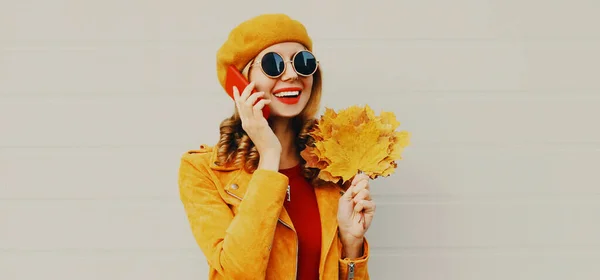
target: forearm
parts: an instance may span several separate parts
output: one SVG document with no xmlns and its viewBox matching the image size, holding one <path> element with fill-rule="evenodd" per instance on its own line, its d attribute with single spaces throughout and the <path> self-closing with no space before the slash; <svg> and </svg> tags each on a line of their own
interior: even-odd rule
<svg viewBox="0 0 600 280">
<path fill-rule="evenodd" d="M 183 160 L 179 180 L 181 196 L 195 239 L 205 254 L 211 266 L 215 268 L 219 274 L 230 278 L 241 279 L 264 275 L 270 253 L 269 248 L 272 242 L 279 215 L 282 208 L 288 178 L 277 172 L 262 170 L 257 170 L 248 184 L 246 192 L 238 208 L 237 215 L 233 215 L 230 208 L 223 200 L 214 185 L 210 180 L 206 171 L 200 171 L 190 164 L 187 160 Z"/>
<path fill-rule="evenodd" d="M 248 185 L 248 189 L 241 203 L 240 203 L 238 212 L 227 229 L 223 242 L 223 254 L 220 260 L 234 267 L 248 258 L 258 261 L 250 267 L 236 267 L 249 273 L 254 269 L 260 270 L 261 273 L 266 267 L 270 253 L 270 247 L 272 243 L 276 226 L 283 204 L 287 182 L 283 177 L 271 171 L 258 169 L 254 174 Z"/>
<path fill-rule="evenodd" d="M 244 247 L 249 250 L 257 250 L 266 249 L 271 244 L 277 222 L 283 207 L 283 202 L 287 185 L 287 180 L 271 171 L 258 169 L 254 174 L 250 181 L 245 195 L 238 208 L 239 210 L 229 227 L 226 234 L 235 238 L 241 238 L 237 249 Z"/>
</svg>

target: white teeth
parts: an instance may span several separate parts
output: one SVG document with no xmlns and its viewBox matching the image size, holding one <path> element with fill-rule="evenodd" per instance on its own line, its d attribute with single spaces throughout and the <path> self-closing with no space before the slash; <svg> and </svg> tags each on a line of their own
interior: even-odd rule
<svg viewBox="0 0 600 280">
<path fill-rule="evenodd" d="M 295 96 L 299 95 L 299 91 L 286 91 L 284 92 L 280 92 L 274 95 L 277 97 L 290 96 Z"/>
<path fill-rule="evenodd" d="M 274 94 L 277 97 L 294 97 L 299 95 L 300 93 L 300 91 L 284 91 L 286 92 L 281 92 Z"/>
</svg>

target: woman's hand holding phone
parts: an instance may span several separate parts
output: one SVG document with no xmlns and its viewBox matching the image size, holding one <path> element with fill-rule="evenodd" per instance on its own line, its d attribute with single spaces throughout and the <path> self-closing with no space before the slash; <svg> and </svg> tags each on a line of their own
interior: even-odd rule
<svg viewBox="0 0 600 280">
<path fill-rule="evenodd" d="M 256 92 L 251 94 L 255 84 L 251 82 L 240 95 L 239 89 L 235 86 L 233 90 L 234 99 L 241 121 L 242 127 L 254 144 L 260 155 L 260 159 L 259 168 L 265 169 L 269 169 L 277 171 L 279 168 L 279 162 L 282 148 L 280 142 L 264 117 L 262 111 L 263 107 L 268 105 L 272 100 L 262 98 L 259 102 L 255 102 L 264 95 L 264 92 Z"/>
</svg>

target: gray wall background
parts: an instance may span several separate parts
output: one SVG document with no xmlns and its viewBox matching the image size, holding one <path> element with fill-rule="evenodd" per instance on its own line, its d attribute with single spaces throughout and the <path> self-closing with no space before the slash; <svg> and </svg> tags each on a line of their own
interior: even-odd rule
<svg viewBox="0 0 600 280">
<path fill-rule="evenodd" d="M 216 81 L 215 53 L 231 28 L 249 17 L 265 12 L 285 12 L 305 23 L 315 41 L 315 51 L 323 65 L 325 84 L 323 105 L 337 109 L 356 104 L 368 104 L 376 110 L 395 111 L 403 129 L 413 132 L 412 145 L 406 150 L 396 175 L 372 182 L 378 209 L 375 221 L 368 235 L 372 243 L 371 274 L 374 279 L 448 280 L 495 279 L 600 279 L 600 108 L 600 2 L 590 0 L 554 1 L 516 0 L 326 1 L 223 1 L 49 1 L 2 1 L 0 8 L 0 279 L 206 279 L 206 263 L 193 238 L 177 194 L 177 170 L 181 153 L 218 139 L 218 122 L 232 112 L 233 106 Z"/>
</svg>

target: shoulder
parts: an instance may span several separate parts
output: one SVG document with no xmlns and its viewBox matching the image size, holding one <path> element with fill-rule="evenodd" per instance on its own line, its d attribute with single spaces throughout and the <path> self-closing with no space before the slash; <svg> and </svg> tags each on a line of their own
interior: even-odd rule
<svg viewBox="0 0 600 280">
<path fill-rule="evenodd" d="M 212 145 L 202 144 L 197 148 L 185 151 L 181 156 L 179 171 L 179 176 L 181 184 L 195 185 L 199 185 L 199 182 L 210 183 L 210 185 L 216 188 L 221 192 L 227 183 L 234 179 L 239 179 L 240 175 L 245 173 L 243 169 L 231 166 L 221 166 L 216 164 L 218 145 Z M 209 185 L 203 184 L 206 188 Z"/>
<path fill-rule="evenodd" d="M 191 158 L 200 158 L 205 157 L 212 154 L 212 153 L 215 149 L 215 146 L 213 146 L 205 144 L 201 144 L 198 148 L 196 148 L 188 150 L 182 154 L 182 158 L 190 159 Z"/>
<path fill-rule="evenodd" d="M 213 173 L 219 175 L 216 173 L 230 173 L 231 171 L 235 171 L 241 169 L 232 165 L 227 165 L 223 166 L 216 163 L 218 156 L 217 154 L 218 150 L 218 145 L 213 145 L 202 144 L 198 148 L 189 150 L 181 155 L 181 165 L 192 166 L 200 171 L 205 171 L 209 173 Z"/>
<path fill-rule="evenodd" d="M 185 164 L 190 165 L 200 170 L 207 170 L 211 165 L 211 163 L 215 149 L 215 147 L 210 145 L 205 144 L 201 144 L 198 148 L 188 150 L 182 154 L 180 158 L 182 165 Z"/>
</svg>

